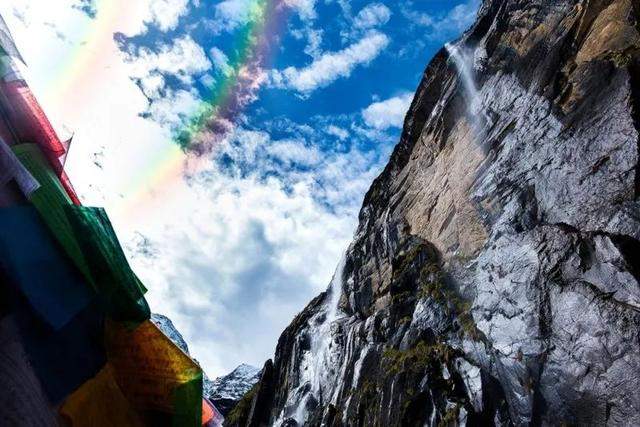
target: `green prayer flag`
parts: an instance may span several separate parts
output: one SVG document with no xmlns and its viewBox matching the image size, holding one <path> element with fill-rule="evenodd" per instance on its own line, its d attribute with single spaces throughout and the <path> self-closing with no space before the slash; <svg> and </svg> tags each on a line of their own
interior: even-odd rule
<svg viewBox="0 0 640 427">
<path fill-rule="evenodd" d="M 174 398 L 174 411 L 172 422 L 172 427 L 200 427 L 202 424 L 202 400 L 203 396 L 202 389 L 202 373 L 199 373 L 195 379 L 179 386 L 174 391 L 173 400 Z"/>
<path fill-rule="evenodd" d="M 130 267 L 107 215 L 104 209 L 72 205 L 66 205 L 65 212 L 67 217 L 70 222 L 85 258 L 99 294 L 106 306 L 108 312 L 113 319 L 121 321 L 141 322 L 150 318 L 150 309 L 144 297 L 145 288 Z"/>
<path fill-rule="evenodd" d="M 13 151 L 22 164 L 41 186 L 31 194 L 30 200 L 51 232 L 67 254 L 85 277 L 89 283 L 93 285 L 92 277 L 73 230 L 64 210 L 65 206 L 71 205 L 72 202 L 56 174 L 52 169 L 37 144 L 21 144 L 12 147 Z"/>
<path fill-rule="evenodd" d="M 145 288 L 130 268 L 106 213 L 102 209 L 82 207 L 73 204 L 55 172 L 51 168 L 37 144 L 20 144 L 12 148 L 17 157 L 34 178 L 39 182 L 40 186 L 31 196 L 30 200 L 53 235 L 88 281 L 98 292 L 110 315 L 116 320 L 140 322 L 149 318 L 149 308 L 144 298 Z"/>
</svg>

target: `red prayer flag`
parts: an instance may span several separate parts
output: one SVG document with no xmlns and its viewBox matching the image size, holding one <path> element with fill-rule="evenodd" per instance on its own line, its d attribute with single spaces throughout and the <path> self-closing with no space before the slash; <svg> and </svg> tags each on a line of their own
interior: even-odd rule
<svg viewBox="0 0 640 427">
<path fill-rule="evenodd" d="M 12 129 L 15 138 L 22 142 L 32 142 L 38 144 L 53 169 L 59 177 L 62 184 L 74 204 L 80 205 L 79 200 L 63 168 L 63 160 L 66 153 L 65 144 L 60 140 L 43 110 L 30 89 L 23 80 L 13 80 L 0 83 L 0 90 L 4 106 L 3 111 L 6 115 L 6 120 Z"/>
</svg>

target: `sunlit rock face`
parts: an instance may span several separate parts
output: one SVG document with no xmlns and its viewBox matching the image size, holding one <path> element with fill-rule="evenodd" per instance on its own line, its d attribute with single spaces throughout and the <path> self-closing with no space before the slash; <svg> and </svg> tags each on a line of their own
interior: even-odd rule
<svg viewBox="0 0 640 427">
<path fill-rule="evenodd" d="M 429 64 L 406 119 L 402 137 L 383 173 L 374 182 L 365 199 L 355 237 L 328 292 L 315 299 L 281 335 L 273 364 L 267 363 L 262 378 L 233 422 L 254 425 L 558 425 L 640 425 L 640 221 L 638 160 L 640 117 L 640 14 L 638 3 L 630 0 L 552 1 L 486 0 L 473 27 L 456 43 L 443 48 Z"/>
</svg>

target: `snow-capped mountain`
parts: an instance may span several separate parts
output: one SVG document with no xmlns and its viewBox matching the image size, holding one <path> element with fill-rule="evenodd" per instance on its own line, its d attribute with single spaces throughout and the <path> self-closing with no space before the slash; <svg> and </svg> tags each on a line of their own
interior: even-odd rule
<svg viewBox="0 0 640 427">
<path fill-rule="evenodd" d="M 260 379 L 261 369 L 245 364 L 241 364 L 230 373 L 224 376 L 219 377 L 212 381 L 205 382 L 204 389 L 204 395 L 208 397 L 225 417 L 229 412 L 237 403 Z"/>
<path fill-rule="evenodd" d="M 212 381 L 207 376 L 204 372 L 203 385 L 203 396 L 209 399 L 225 417 L 229 412 L 237 403 L 260 379 L 261 369 L 245 364 L 241 364 L 230 373 L 226 375 L 219 377 Z M 176 345 L 186 353 L 189 354 L 188 345 L 180 333 L 169 318 L 161 314 L 153 313 L 151 319 Z"/>
<path fill-rule="evenodd" d="M 183 351 L 187 354 L 189 354 L 188 346 L 186 342 L 182 336 L 175 327 L 172 322 L 169 318 L 163 315 L 155 313 L 151 313 L 151 320 L 166 336 Z"/>
</svg>

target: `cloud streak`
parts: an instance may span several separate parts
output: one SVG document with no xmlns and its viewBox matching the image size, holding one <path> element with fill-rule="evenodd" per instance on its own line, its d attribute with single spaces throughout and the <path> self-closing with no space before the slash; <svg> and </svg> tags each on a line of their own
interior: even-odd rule
<svg viewBox="0 0 640 427">
<path fill-rule="evenodd" d="M 383 4 L 379 3 L 372 3 L 363 8 L 354 18 L 353 25 L 356 29 L 370 29 L 387 23 L 391 16 L 391 12 L 389 8 Z"/>
<path fill-rule="evenodd" d="M 390 41 L 386 35 L 377 31 L 371 31 L 360 40 L 344 49 L 336 52 L 326 52 L 304 68 L 289 67 L 281 71 L 274 70 L 271 75 L 272 84 L 276 87 L 294 90 L 302 94 L 307 95 L 319 88 L 325 87 L 340 78 L 349 77 L 356 67 L 366 65 L 376 58 L 389 45 Z"/>
<path fill-rule="evenodd" d="M 382 101 L 373 103 L 361 112 L 365 123 L 370 127 L 381 130 L 385 130 L 392 127 L 401 128 L 406 114 L 413 98 L 413 93 L 406 92 L 398 96 Z"/>
<path fill-rule="evenodd" d="M 420 13 L 411 9 L 411 4 L 403 8 L 403 13 L 410 21 L 419 26 L 426 28 L 430 31 L 427 35 L 431 38 L 439 40 L 445 40 L 454 35 L 456 35 L 467 29 L 474 21 L 481 2 L 480 0 L 468 0 L 465 2 L 457 5 L 444 14 L 436 14 Z"/>
</svg>

